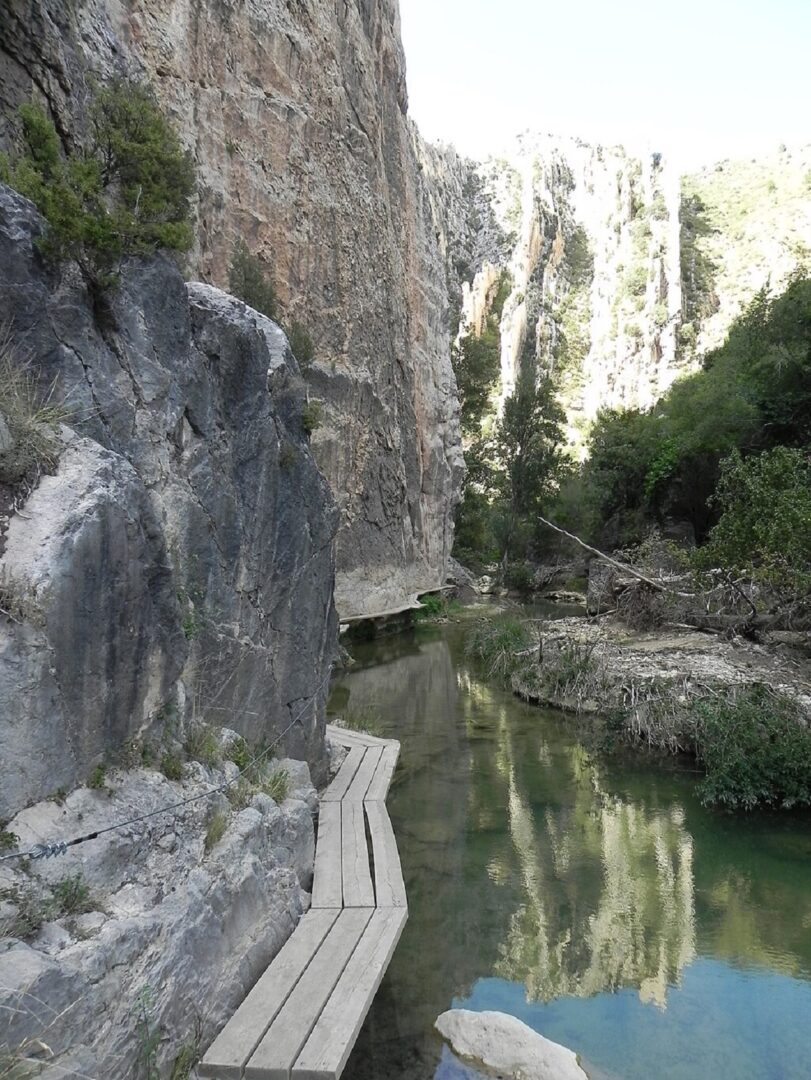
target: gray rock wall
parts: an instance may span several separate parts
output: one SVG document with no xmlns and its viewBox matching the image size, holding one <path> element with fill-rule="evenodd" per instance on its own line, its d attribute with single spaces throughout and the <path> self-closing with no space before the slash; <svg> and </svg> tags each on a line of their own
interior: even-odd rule
<svg viewBox="0 0 811 1080">
<path fill-rule="evenodd" d="M 54 475 L 46 475 L 5 525 L 0 581 L 13 602 L 0 605 L 23 616 L 0 621 L 0 819 L 25 804 L 81 781 L 99 758 L 120 752 L 123 743 L 156 724 L 169 712 L 231 726 L 252 739 L 282 738 L 285 751 L 308 759 L 317 777 L 324 770 L 323 711 L 336 641 L 333 543 L 339 520 L 328 487 L 313 460 L 300 420 L 306 389 L 284 335 L 276 325 L 210 285 L 186 285 L 171 260 L 132 262 L 101 306 L 93 303 L 70 266 L 55 276 L 43 264 L 34 243 L 40 224 L 31 204 L 0 186 L 0 318 L 43 389 L 69 405 L 64 448 Z"/>
<path fill-rule="evenodd" d="M 325 422 L 313 440 L 314 451 L 340 507 L 342 525 L 337 542 L 337 606 L 345 616 L 397 607 L 407 596 L 443 585 L 463 467 L 458 432 L 455 384 L 450 363 L 448 286 L 434 186 L 424 171 L 406 113 L 405 69 L 396 0 L 333 4 L 331 0 L 263 0 L 237 5 L 214 0 L 81 0 L 67 7 L 59 0 L 40 0 L 35 18 L 27 0 L 9 0 L 0 29 L 0 143 L 11 138 L 13 107 L 33 94 L 46 99 L 68 142 L 81 135 L 90 69 L 104 73 L 123 68 L 147 74 L 195 156 L 200 180 L 195 274 L 223 286 L 235 241 L 241 237 L 262 259 L 275 286 L 286 318 L 306 326 L 317 348 L 312 393 L 325 403 Z"/>
<path fill-rule="evenodd" d="M 279 805 L 262 792 L 254 795 L 249 806 L 233 812 L 224 794 L 208 800 L 198 797 L 224 781 L 224 769 L 190 765 L 182 782 L 171 782 L 154 770 L 138 769 L 110 774 L 107 791 L 76 790 L 60 806 L 50 801 L 26 809 L 10 823 L 26 846 L 43 837 L 69 837 L 100 829 L 188 798 L 198 798 L 175 812 L 159 814 L 141 824 L 91 840 L 56 859 L 32 863 L 24 872 L 18 864 L 0 864 L 0 1047 L 12 1051 L 29 1039 L 29 1052 L 51 1066 L 46 1077 L 142 1080 L 146 1076 L 144 1018 L 156 1038 L 150 1064 L 167 1078 L 184 1050 L 196 1059 L 221 1028 L 280 949 L 309 904 L 314 848 L 313 809 L 318 802 L 304 762 L 280 761 L 290 778 L 289 794 Z M 87 892 L 78 912 L 65 912 L 53 903 L 52 888 L 78 874 Z M 206 835 L 211 813 L 221 814 L 225 832 L 215 844 Z M 237 767 L 228 762 L 227 774 L 233 776 Z M 35 1039 L 49 1048 L 37 1051 Z"/>
</svg>

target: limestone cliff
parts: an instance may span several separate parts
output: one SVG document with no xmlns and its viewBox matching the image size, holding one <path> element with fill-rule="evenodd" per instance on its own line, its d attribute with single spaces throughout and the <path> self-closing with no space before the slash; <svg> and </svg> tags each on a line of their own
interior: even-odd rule
<svg viewBox="0 0 811 1080">
<path fill-rule="evenodd" d="M 781 147 L 773 153 L 749 160 L 724 160 L 681 179 L 681 259 L 684 296 L 681 344 L 686 356 L 695 356 L 722 344 L 730 325 L 761 288 L 781 292 L 792 273 L 802 266 L 807 273 L 811 256 L 811 147 Z"/>
<path fill-rule="evenodd" d="M 452 152 L 433 148 L 423 154 L 442 198 L 445 248 L 450 286 L 462 309 L 460 333 L 480 333 L 505 274 L 512 289 L 501 314 L 501 401 L 512 391 L 522 356 L 528 352 L 558 376 L 560 398 L 568 419 L 568 440 L 577 450 L 590 423 L 601 407 L 650 407 L 677 377 L 695 369 L 705 351 L 721 344 L 733 321 L 761 288 L 781 289 L 798 266 L 807 266 L 811 249 L 811 150 L 781 148 L 776 154 L 750 161 L 725 161 L 682 178 L 660 153 L 638 158 L 621 147 L 592 146 L 576 139 L 524 134 L 506 157 L 477 163 L 460 161 Z"/>
<path fill-rule="evenodd" d="M 567 412 L 570 441 L 577 446 L 588 423 L 603 406 L 649 407 L 684 368 L 675 337 L 681 313 L 677 175 L 663 158 L 635 159 L 620 148 L 591 146 L 578 140 L 524 135 L 509 158 L 492 159 L 471 168 L 478 181 L 479 194 L 490 214 L 478 210 L 479 257 L 463 285 L 462 333 L 478 332 L 505 271 L 512 286 L 501 315 L 501 397 L 511 394 L 523 354 L 528 352 L 558 376 L 561 401 Z"/>
<path fill-rule="evenodd" d="M 89 73 L 127 69 L 148 76 L 194 154 L 199 172 L 198 236 L 192 272 L 221 286 L 238 236 L 264 261 L 286 315 L 305 324 L 317 348 L 310 393 L 325 402 L 325 422 L 314 438 L 314 451 L 341 508 L 342 524 L 337 543 L 337 604 L 342 616 L 375 611 L 442 584 L 452 541 L 452 519 L 463 468 L 457 431 L 455 386 L 449 358 L 448 290 L 430 189 L 419 167 L 414 135 L 406 115 L 405 73 L 397 1 L 259 0 L 244 4 L 221 0 L 81 0 L 68 6 L 57 0 L 10 0 L 0 26 L 0 110 L 9 129 L 15 105 L 33 92 L 46 100 L 67 141 L 81 136 Z"/>
<path fill-rule="evenodd" d="M 11 328 L 13 364 L 26 364 L 40 387 L 67 406 L 58 461 L 51 473 L 4 499 L 0 516 L 0 703 L 0 820 L 29 802 L 79 784 L 106 755 L 118 758 L 129 741 L 180 718 L 230 725 L 254 740 L 282 737 L 281 747 L 309 760 L 318 777 L 324 772 L 323 714 L 337 633 L 333 595 L 333 544 L 338 518 L 326 484 L 314 463 L 300 419 L 306 389 L 283 333 L 276 325 L 212 286 L 186 283 L 168 258 L 130 263 L 100 311 L 71 267 L 56 275 L 44 265 L 35 243 L 42 224 L 30 203 L 0 185 L 0 324 Z"/>
</svg>

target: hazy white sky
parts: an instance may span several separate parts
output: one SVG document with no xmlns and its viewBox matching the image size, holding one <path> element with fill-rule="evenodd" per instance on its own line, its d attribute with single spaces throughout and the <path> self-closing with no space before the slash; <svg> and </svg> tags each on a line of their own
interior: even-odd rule
<svg viewBox="0 0 811 1080">
<path fill-rule="evenodd" d="M 590 141 L 617 142 L 663 152 L 687 166 L 793 143 L 811 143 L 811 0 L 568 0 L 400 0 L 411 112 L 426 138 L 453 141 L 460 151 L 478 157 L 494 152 L 522 129 L 580 136 Z"/>
</svg>

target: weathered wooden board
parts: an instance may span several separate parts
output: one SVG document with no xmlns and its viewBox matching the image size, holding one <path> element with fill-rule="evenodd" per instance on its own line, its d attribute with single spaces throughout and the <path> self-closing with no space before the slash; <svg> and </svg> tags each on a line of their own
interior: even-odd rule
<svg viewBox="0 0 811 1080">
<path fill-rule="evenodd" d="M 248 1062 L 244 1073 L 246 1080 L 288 1080 L 293 1065 L 361 938 L 372 914 L 369 909 L 343 910 L 318 951 L 281 1008 Z"/>
<path fill-rule="evenodd" d="M 350 747 L 355 745 L 374 746 L 379 746 L 386 741 L 374 736 L 361 732 L 339 727 L 335 725 L 326 725 L 326 733 L 330 740 L 345 746 Z"/>
<path fill-rule="evenodd" d="M 384 748 L 379 762 L 365 797 L 367 801 L 377 800 L 382 801 L 386 799 L 400 752 L 400 744 L 396 742 L 389 742 Z"/>
<path fill-rule="evenodd" d="M 345 908 L 375 907 L 375 899 L 371 876 L 365 826 L 364 807 L 362 802 L 346 802 L 342 803 L 342 866 L 343 900 Z"/>
<path fill-rule="evenodd" d="M 243 1068 L 305 971 L 340 914 L 340 910 L 320 910 L 307 913 L 301 920 L 296 929 L 206 1053 L 197 1070 L 201 1077 L 215 1077 L 219 1080 L 241 1080 Z"/>
<path fill-rule="evenodd" d="M 398 907 L 407 908 L 407 897 L 395 835 L 385 804 L 381 802 L 375 801 L 364 804 L 372 840 L 376 904 L 377 908 Z"/>
<path fill-rule="evenodd" d="M 324 802 L 320 807 L 319 814 L 311 906 L 313 909 L 322 908 L 339 908 L 343 906 L 342 895 L 342 839 L 341 828 L 342 804 L 338 802 Z"/>
<path fill-rule="evenodd" d="M 366 753 L 365 747 L 358 746 L 351 748 L 336 776 L 323 795 L 321 802 L 338 802 L 343 799 Z"/>
<path fill-rule="evenodd" d="M 363 760 L 358 768 L 343 800 L 345 805 L 347 801 L 354 802 L 360 802 L 365 798 L 367 791 L 378 766 L 383 752 L 383 747 L 369 747 L 365 752 Z"/>
<path fill-rule="evenodd" d="M 407 912 L 403 907 L 375 911 L 372 918 L 296 1061 L 292 1071 L 292 1080 L 336 1080 L 342 1073 L 381 980 L 395 950 L 407 918 Z"/>
</svg>

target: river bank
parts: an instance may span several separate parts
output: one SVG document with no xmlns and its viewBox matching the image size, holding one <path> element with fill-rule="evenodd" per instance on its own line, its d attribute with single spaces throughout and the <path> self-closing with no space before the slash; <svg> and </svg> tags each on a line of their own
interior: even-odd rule
<svg viewBox="0 0 811 1080">
<path fill-rule="evenodd" d="M 536 622 L 538 646 L 528 651 L 512 676 L 512 689 L 525 700 L 580 713 L 610 715 L 621 719 L 629 732 L 658 748 L 673 751 L 690 749 L 690 732 L 684 728 L 684 711 L 694 700 L 743 691 L 759 686 L 791 700 L 807 714 L 811 714 L 811 661 L 795 639 L 775 638 L 766 645 L 697 632 L 688 628 L 675 627 L 646 632 L 631 630 L 618 619 L 570 617 Z"/>
</svg>

